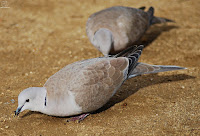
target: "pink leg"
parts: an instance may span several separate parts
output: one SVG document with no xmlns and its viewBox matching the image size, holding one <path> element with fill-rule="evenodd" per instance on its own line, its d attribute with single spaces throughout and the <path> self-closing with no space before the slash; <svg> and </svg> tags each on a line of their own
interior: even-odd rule
<svg viewBox="0 0 200 136">
<path fill-rule="evenodd" d="M 80 124 L 80 121 L 84 120 L 88 115 L 91 115 L 88 113 L 85 114 L 83 114 L 78 116 L 72 117 L 68 120 L 66 121 L 68 122 L 73 121 L 77 121 L 77 119 Z"/>
</svg>

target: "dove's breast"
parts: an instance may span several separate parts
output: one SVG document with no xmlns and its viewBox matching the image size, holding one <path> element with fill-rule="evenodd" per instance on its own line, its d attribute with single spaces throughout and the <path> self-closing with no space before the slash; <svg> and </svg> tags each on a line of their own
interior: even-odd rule
<svg viewBox="0 0 200 136">
<path fill-rule="evenodd" d="M 77 104 L 75 100 L 75 96 L 73 92 L 67 90 L 64 94 L 54 93 L 54 95 L 51 95 L 50 94 L 49 98 L 47 93 L 46 104 L 46 105 L 44 109 L 44 112 L 42 112 L 49 115 L 60 116 L 67 116 L 76 115 L 82 113 L 82 108 Z M 51 97 L 53 96 L 53 98 Z"/>
</svg>

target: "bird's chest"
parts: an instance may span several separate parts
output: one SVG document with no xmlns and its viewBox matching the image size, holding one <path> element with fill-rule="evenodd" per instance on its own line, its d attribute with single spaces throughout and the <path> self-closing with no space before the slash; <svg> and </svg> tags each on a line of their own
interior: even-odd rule
<svg viewBox="0 0 200 136">
<path fill-rule="evenodd" d="M 77 104 L 75 100 L 74 95 L 72 92 L 68 91 L 65 91 L 68 93 L 55 93 L 51 95 L 47 95 L 46 100 L 46 104 L 44 112 L 49 115 L 60 116 L 69 116 L 79 114 L 82 112 L 82 108 Z"/>
</svg>

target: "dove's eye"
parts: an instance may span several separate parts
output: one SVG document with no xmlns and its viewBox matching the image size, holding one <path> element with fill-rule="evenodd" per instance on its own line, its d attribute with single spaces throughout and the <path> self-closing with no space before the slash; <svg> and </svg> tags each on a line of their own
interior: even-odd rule
<svg viewBox="0 0 200 136">
<path fill-rule="evenodd" d="M 26 99 L 26 102 L 29 102 L 29 99 Z"/>
</svg>

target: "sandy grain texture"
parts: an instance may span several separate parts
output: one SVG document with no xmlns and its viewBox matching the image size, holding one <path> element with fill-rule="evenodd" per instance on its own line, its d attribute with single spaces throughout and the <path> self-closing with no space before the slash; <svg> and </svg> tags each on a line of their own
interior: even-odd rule
<svg viewBox="0 0 200 136">
<path fill-rule="evenodd" d="M 155 135 L 159 136 L 164 135 L 182 135 L 195 136 L 200 135 L 200 23 L 199 0 L 152 0 L 148 1 L 126 0 L 62 0 L 55 1 L 53 0 L 46 1 L 34 0 L 35 1 L 25 0 L 7 0 L 7 6 L 11 8 L 0 8 L 0 110 L 0 135 L 71 135 L 69 136 L 77 135 L 81 136 L 90 135 L 107 135 L 111 136 L 122 135 Z M 145 63 L 166 65 L 177 65 L 187 67 L 187 70 L 162 73 L 142 76 L 128 80 L 120 89 L 103 110 L 90 116 L 80 123 L 71 122 L 66 124 L 66 118 L 61 118 L 53 117 L 38 113 L 27 111 L 21 113 L 19 117 L 14 117 L 14 111 L 17 107 L 17 98 L 19 93 L 25 88 L 35 86 L 42 86 L 50 76 L 66 65 L 79 60 L 102 56 L 91 44 L 86 36 L 85 27 L 86 21 L 90 14 L 105 8 L 117 5 L 137 7 L 146 6 L 155 6 L 155 15 L 168 18 L 177 22 L 152 26 L 145 35 L 140 42 L 146 45 L 140 60 Z"/>
</svg>

